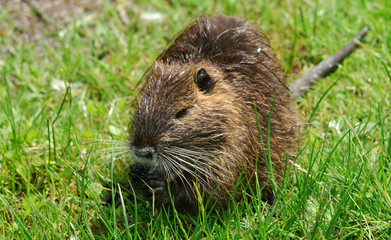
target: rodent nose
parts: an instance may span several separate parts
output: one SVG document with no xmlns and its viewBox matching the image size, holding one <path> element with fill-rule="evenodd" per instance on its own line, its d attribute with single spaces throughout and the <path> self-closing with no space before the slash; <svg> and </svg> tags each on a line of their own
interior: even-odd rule
<svg viewBox="0 0 391 240">
<path fill-rule="evenodd" d="M 144 147 L 142 148 L 136 148 L 134 149 L 134 153 L 137 157 L 145 159 L 152 160 L 154 158 L 155 150 L 153 148 L 149 147 Z"/>
</svg>

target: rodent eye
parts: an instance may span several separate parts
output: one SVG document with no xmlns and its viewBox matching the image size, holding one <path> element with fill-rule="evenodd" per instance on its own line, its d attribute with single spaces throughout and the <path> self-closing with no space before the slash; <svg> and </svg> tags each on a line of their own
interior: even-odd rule
<svg viewBox="0 0 391 240">
<path fill-rule="evenodd" d="M 203 94 L 209 93 L 213 88 L 215 83 L 214 81 L 206 71 L 204 68 L 199 68 L 195 76 L 195 80 L 194 80 L 199 89 L 205 93 Z"/>
<path fill-rule="evenodd" d="M 181 118 L 185 116 L 187 112 L 187 109 L 185 108 L 176 113 L 175 118 L 177 119 Z"/>
</svg>

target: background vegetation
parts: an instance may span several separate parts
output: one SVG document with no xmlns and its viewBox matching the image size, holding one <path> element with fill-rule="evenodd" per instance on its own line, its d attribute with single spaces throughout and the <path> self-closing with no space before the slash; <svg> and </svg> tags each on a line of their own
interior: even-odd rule
<svg viewBox="0 0 391 240">
<path fill-rule="evenodd" d="M 70 20 L 58 19 L 45 8 L 39 7 L 42 1 L 31 1 L 30 5 L 16 1 L 12 4 L 0 3 L 0 122 L 0 239 L 7 239 L 164 239 L 178 238 L 243 239 L 390 239 L 391 235 L 391 95 L 391 78 L 388 72 L 391 68 L 391 2 L 387 0 L 373 0 L 349 1 L 342 0 L 270 1 L 189 1 L 110 1 L 91 4 L 86 0 L 82 15 L 69 11 Z M 100 203 L 102 186 L 110 177 L 110 164 L 115 157 L 120 159 L 114 166 L 121 169 L 125 166 L 124 137 L 132 111 L 130 103 L 137 93 L 136 84 L 153 60 L 184 27 L 201 15 L 218 13 L 245 17 L 269 36 L 289 82 L 343 46 L 366 24 L 371 30 L 359 49 L 343 62 L 334 73 L 322 80 L 296 103 L 304 123 L 300 141 L 300 153 L 285 179 L 277 202 L 272 206 L 266 206 L 253 195 L 253 201 L 230 205 L 228 209 L 213 213 L 203 212 L 195 216 L 178 214 L 171 209 L 158 210 L 148 203 L 130 201 L 123 197 L 124 204 L 116 210 Z M 22 6 L 30 15 L 31 25 L 21 25 L 17 9 Z M 124 171 L 114 169 L 118 178 L 126 178 Z M 325 95 L 326 90 L 336 81 L 336 85 Z M 31 29 L 32 35 L 25 34 Z"/>
</svg>

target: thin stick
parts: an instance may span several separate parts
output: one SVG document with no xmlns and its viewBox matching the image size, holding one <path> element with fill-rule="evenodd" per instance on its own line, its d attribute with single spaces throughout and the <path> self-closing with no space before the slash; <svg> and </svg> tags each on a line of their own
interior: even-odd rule
<svg viewBox="0 0 391 240">
<path fill-rule="evenodd" d="M 295 81 L 291 84 L 290 88 L 294 96 L 297 100 L 301 96 L 308 90 L 310 86 L 314 84 L 317 79 L 324 77 L 334 69 L 338 63 L 339 63 L 346 57 L 352 53 L 353 51 L 359 44 L 363 38 L 369 30 L 369 26 L 365 26 L 355 37 L 352 41 L 336 53 L 333 55 L 322 61 L 309 71 L 301 76 Z"/>
</svg>

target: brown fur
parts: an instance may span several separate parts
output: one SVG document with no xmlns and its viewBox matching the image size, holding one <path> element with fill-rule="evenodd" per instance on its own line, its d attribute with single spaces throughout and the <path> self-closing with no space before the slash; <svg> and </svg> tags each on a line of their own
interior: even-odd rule
<svg viewBox="0 0 391 240">
<path fill-rule="evenodd" d="M 283 173 L 287 154 L 291 157 L 297 146 L 297 118 L 291 97 L 278 62 L 267 38 L 244 20 L 232 17 L 218 16 L 216 17 L 203 17 L 184 30 L 169 48 L 160 55 L 145 76 L 146 82 L 139 96 L 137 111 L 133 120 L 131 138 L 132 149 L 151 148 L 156 156 L 149 163 L 144 159 L 135 159 L 165 180 L 181 186 L 172 192 L 176 205 L 186 209 L 196 209 L 198 205 L 194 183 L 206 199 L 210 197 L 213 201 L 217 201 L 217 207 L 226 206 L 242 172 L 250 181 L 253 188 L 255 184 L 254 173 L 257 167 L 259 184 L 266 185 L 262 193 L 262 199 L 271 203 L 274 199 L 263 153 L 266 145 L 268 120 L 274 97 L 275 99 L 271 120 L 270 142 L 271 156 L 277 184 L 279 184 Z M 202 91 L 195 82 L 195 76 L 202 67 L 215 83 L 209 92 Z M 254 103 L 257 109 L 263 143 L 261 145 L 254 108 Z M 191 151 L 186 157 L 174 152 L 179 148 Z M 181 165 L 196 173 L 196 178 L 175 164 Z M 175 118 L 183 108 L 186 113 L 183 117 Z M 168 160 L 173 160 L 174 167 L 169 166 Z M 241 198 L 237 193 L 236 198 Z"/>
</svg>

